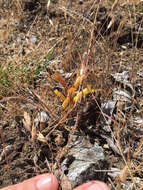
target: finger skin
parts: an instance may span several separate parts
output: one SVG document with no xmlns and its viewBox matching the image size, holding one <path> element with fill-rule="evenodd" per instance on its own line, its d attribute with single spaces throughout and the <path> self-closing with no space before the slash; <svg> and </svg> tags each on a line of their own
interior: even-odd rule
<svg viewBox="0 0 143 190">
<path fill-rule="evenodd" d="M 10 186 L 2 189 L 0 190 L 58 190 L 58 182 L 55 176 L 51 174 L 42 174 L 44 175 L 40 175 L 25 181 L 19 184 Z M 109 190 L 109 189 L 105 183 L 98 181 L 93 181 L 86 183 L 74 189 L 75 190 Z M 45 178 L 47 181 L 47 179 L 49 180 L 47 184 L 46 183 L 46 188 L 42 189 L 41 188 L 39 185 L 37 185 L 42 178 L 42 182 Z"/>
<path fill-rule="evenodd" d="M 45 189 L 41 189 L 39 185 L 38 185 L 40 180 L 42 180 L 42 181 L 46 179 L 47 181 L 48 179 L 48 183 L 46 184 L 46 190 L 57 190 L 58 188 L 58 182 L 55 176 L 51 174 L 44 174 L 37 176 L 27 180 L 21 183 L 15 185 L 9 186 L 5 188 L 1 189 L 2 190 L 45 190 Z"/>
<path fill-rule="evenodd" d="M 92 181 L 90 182 L 89 182 L 79 186 L 73 190 L 109 190 L 109 188 L 104 182 L 96 181 Z"/>
</svg>

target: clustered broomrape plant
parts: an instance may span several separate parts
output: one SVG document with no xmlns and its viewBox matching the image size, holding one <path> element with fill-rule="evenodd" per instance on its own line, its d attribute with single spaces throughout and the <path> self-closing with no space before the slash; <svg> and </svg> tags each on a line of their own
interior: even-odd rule
<svg viewBox="0 0 143 190">
<path fill-rule="evenodd" d="M 93 89 L 91 83 L 88 83 L 86 88 L 85 88 L 81 91 L 77 92 L 78 87 L 82 84 L 83 81 L 86 77 L 87 65 L 85 61 L 81 66 L 80 72 L 77 75 L 76 79 L 74 83 L 71 87 L 68 87 L 68 86 L 64 78 L 57 72 L 52 75 L 52 78 L 60 83 L 64 88 L 64 94 L 57 90 L 58 89 L 54 90 L 54 93 L 63 101 L 62 105 L 62 109 L 65 109 L 68 105 L 71 106 L 72 106 L 80 100 L 81 100 L 82 97 L 85 96 L 90 93 L 94 93 L 95 91 L 94 87 Z"/>
</svg>

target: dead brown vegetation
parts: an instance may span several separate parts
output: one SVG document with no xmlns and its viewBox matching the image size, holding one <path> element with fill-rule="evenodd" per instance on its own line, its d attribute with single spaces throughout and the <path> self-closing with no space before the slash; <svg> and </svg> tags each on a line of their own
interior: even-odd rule
<svg viewBox="0 0 143 190">
<path fill-rule="evenodd" d="M 25 170 L 28 174 L 19 178 L 19 171 L 13 169 L 12 165 L 15 158 L 21 159 L 20 154 L 16 152 L 12 158 L 8 157 L 9 153 L 5 155 L 7 161 L 2 163 L 3 167 L 0 171 L 1 176 L 5 172 L 6 180 L 2 179 L 4 183 L 0 181 L 3 186 L 23 180 L 40 173 L 47 172 L 59 173 L 61 162 L 68 152 L 72 136 L 76 130 L 80 130 L 87 138 L 91 132 L 88 128 L 89 123 L 95 124 L 97 132 L 101 133 L 102 141 L 94 136 L 92 140 L 101 144 L 105 139 L 104 133 L 101 128 L 97 128 L 100 115 L 107 119 L 101 108 L 101 103 L 106 100 L 112 99 L 113 90 L 116 85 L 111 79 L 111 75 L 125 70 L 129 71 L 130 78 L 134 87 L 137 88 L 138 83 L 142 84 L 142 78 L 137 75 L 137 71 L 143 68 L 142 44 L 143 40 L 142 27 L 142 1 L 120 1 L 116 0 L 96 1 L 89 0 L 85 1 L 57 1 L 51 0 L 39 1 L 41 0 L 29 1 L 24 0 L 18 1 L 0 1 L 1 10 L 0 8 L 0 116 L 1 128 L 0 132 L 1 140 L 0 150 L 6 150 L 6 147 L 9 143 L 10 133 L 15 132 L 24 134 L 27 137 L 21 137 L 24 142 L 21 149 L 15 148 L 15 151 L 24 151 L 26 152 L 32 141 L 32 153 L 30 159 L 34 162 L 33 166 L 34 170 L 30 171 L 28 166 Z M 120 169 L 122 173 L 114 178 L 109 178 L 105 181 L 114 189 L 123 189 L 124 184 L 127 185 L 133 184 L 134 189 L 142 189 L 143 184 L 142 179 L 143 174 L 142 169 L 143 162 L 142 157 L 142 135 L 141 135 L 128 127 L 128 118 L 140 114 L 143 118 L 143 100 L 142 89 L 140 88 L 139 94 L 132 97 L 133 103 L 133 107 L 129 113 L 121 114 L 122 106 L 119 102 L 117 106 L 118 115 L 112 119 L 113 124 L 110 128 L 110 137 L 103 145 L 115 143 L 116 147 L 109 148 L 105 148 L 106 155 L 109 162 L 110 168 L 115 167 Z M 37 114 L 42 111 L 48 114 L 44 121 L 35 120 Z M 10 180 L 10 176 L 17 173 L 17 181 Z M 19 139 L 12 134 L 12 138 L 17 144 Z M 95 120 L 92 120 L 93 114 L 97 114 Z M 75 96 L 79 97 L 77 101 L 73 101 Z M 55 88 L 59 93 L 54 93 Z M 65 99 L 68 103 L 64 106 Z M 88 93 L 84 93 L 85 88 Z M 35 160 L 39 158 L 41 162 Z M 23 152 L 23 156 L 27 153 Z M 82 79 L 80 77 L 84 75 Z"/>
</svg>

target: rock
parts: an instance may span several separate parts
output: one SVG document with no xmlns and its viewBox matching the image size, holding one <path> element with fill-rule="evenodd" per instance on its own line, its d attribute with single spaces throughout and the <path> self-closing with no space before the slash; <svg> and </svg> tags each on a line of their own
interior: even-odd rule
<svg viewBox="0 0 143 190">
<path fill-rule="evenodd" d="M 39 125 L 40 130 L 42 130 L 48 125 L 49 117 L 48 113 L 47 113 L 43 111 L 39 111 L 35 119 L 34 120 L 35 126 L 38 127 Z"/>
<path fill-rule="evenodd" d="M 72 184 L 72 188 L 73 188 L 81 184 L 91 180 L 106 180 L 106 173 L 101 170 L 104 169 L 104 170 L 108 168 L 108 164 L 105 158 L 104 152 L 102 147 L 95 143 L 96 144 L 92 144 L 82 136 L 80 136 L 77 134 L 78 135 L 73 135 L 72 141 L 70 144 L 70 152 L 62 163 L 61 167 L 65 174 L 67 174 L 68 179 L 70 180 Z"/>
<path fill-rule="evenodd" d="M 127 71 L 122 71 L 124 72 L 113 74 L 111 74 L 111 75 L 113 82 L 117 83 L 117 84 L 121 85 L 122 88 L 128 91 L 131 95 L 132 96 L 136 95 L 135 94 L 135 90 L 134 92 L 133 86 L 130 81 L 129 72 Z"/>
<path fill-rule="evenodd" d="M 116 108 L 116 105 L 117 101 L 115 100 L 106 100 L 108 101 L 104 101 L 101 105 L 101 108 L 104 114 L 101 114 L 100 117 L 100 124 L 102 127 L 106 132 L 110 132 L 110 128 L 109 125 L 111 125 L 112 121 L 112 117 L 114 112 Z"/>
<path fill-rule="evenodd" d="M 29 38 L 30 42 L 33 42 L 31 43 L 36 44 L 37 40 L 37 37 L 33 35 Z"/>
</svg>

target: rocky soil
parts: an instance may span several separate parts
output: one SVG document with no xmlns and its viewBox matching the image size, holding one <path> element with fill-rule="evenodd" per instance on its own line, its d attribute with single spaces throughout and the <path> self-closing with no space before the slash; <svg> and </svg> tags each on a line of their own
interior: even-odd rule
<svg viewBox="0 0 143 190">
<path fill-rule="evenodd" d="M 41 173 L 50 172 L 54 173 L 60 181 L 60 189 L 66 190 L 64 183 L 65 179 L 70 189 L 87 181 L 96 179 L 104 181 L 113 189 L 142 189 L 143 185 L 143 174 L 142 170 L 143 160 L 142 156 L 143 146 L 143 55 L 143 24 L 142 3 L 137 1 L 136 3 L 130 3 L 119 1 L 117 4 L 112 1 L 62 1 L 50 0 L 48 1 L 32 0 L 12 1 L 7 0 L 0 2 L 0 109 L 0 188 L 4 187 L 8 185 L 17 183 Z M 86 71 L 86 78 L 76 92 L 77 93 L 86 88 L 89 83 L 95 91 L 86 95 L 75 105 L 71 104 L 64 111 L 62 108 L 62 102 L 58 96 L 53 92 L 56 88 L 66 96 L 66 87 L 62 84 L 66 84 L 68 89 L 72 87 L 77 78 L 77 73 L 80 73 L 81 64 L 86 62 L 88 68 Z M 52 77 L 54 73 L 64 78 L 56 78 Z"/>
</svg>

